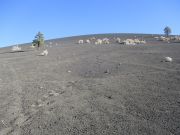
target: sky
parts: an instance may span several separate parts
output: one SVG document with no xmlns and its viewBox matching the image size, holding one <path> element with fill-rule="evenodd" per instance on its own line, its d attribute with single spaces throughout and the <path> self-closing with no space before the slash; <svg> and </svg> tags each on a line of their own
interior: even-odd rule
<svg viewBox="0 0 180 135">
<path fill-rule="evenodd" d="M 71 36 L 91 34 L 106 33 L 136 33 L 159 34 L 163 34 L 164 27 L 168 26 L 172 29 L 172 34 L 176 35 L 180 35 L 180 0 L 0 0 L 0 47 L 19 44 L 32 42 L 35 36 L 38 31 L 43 32 L 45 39 L 51 39 Z"/>
</svg>

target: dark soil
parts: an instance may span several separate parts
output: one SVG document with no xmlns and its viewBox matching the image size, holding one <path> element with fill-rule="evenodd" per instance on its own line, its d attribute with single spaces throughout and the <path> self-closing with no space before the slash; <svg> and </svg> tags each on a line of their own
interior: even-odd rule
<svg viewBox="0 0 180 135">
<path fill-rule="evenodd" d="M 48 56 L 38 56 L 42 50 L 34 50 L 27 45 L 22 45 L 23 52 L 12 53 L 9 47 L 0 49 L 0 135 L 142 135 L 180 135 L 180 43 L 168 43 L 154 40 L 153 35 L 109 34 L 106 35 L 99 35 L 83 36 L 52 40 L 46 41 L 46 48 L 49 52 Z M 128 46 L 115 43 L 112 37 L 119 37 L 123 39 L 130 38 L 143 38 L 148 42 L 144 45 Z M 107 45 L 83 44 L 77 44 L 78 39 L 86 39 L 94 36 L 100 38 L 106 37 L 110 39 L 111 44 Z M 172 57 L 174 62 L 163 62 L 166 56 Z"/>
</svg>

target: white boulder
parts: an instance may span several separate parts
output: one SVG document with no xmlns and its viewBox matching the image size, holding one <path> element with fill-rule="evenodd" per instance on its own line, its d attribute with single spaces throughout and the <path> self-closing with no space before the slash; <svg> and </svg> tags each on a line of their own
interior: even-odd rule
<svg viewBox="0 0 180 135">
<path fill-rule="evenodd" d="M 83 44 L 85 42 L 83 40 L 79 40 L 78 43 L 79 44 Z"/>
<path fill-rule="evenodd" d="M 172 62 L 174 60 L 170 57 L 165 57 L 165 61 L 168 62 Z"/>
<path fill-rule="evenodd" d="M 86 43 L 90 44 L 90 40 L 88 39 L 87 38 Z"/>
<path fill-rule="evenodd" d="M 110 43 L 108 38 L 104 38 L 102 41 L 105 43 L 103 44 L 110 44 Z"/>
<path fill-rule="evenodd" d="M 96 38 L 95 37 L 91 37 L 90 40 L 96 40 Z"/>
<path fill-rule="evenodd" d="M 13 46 L 12 49 L 12 51 L 15 51 L 13 52 L 17 51 L 21 51 L 21 46 L 20 48 L 17 44 L 17 46 Z"/>
<path fill-rule="evenodd" d="M 133 39 L 127 39 L 123 41 L 123 44 L 128 45 L 136 45 L 136 44 Z"/>
<path fill-rule="evenodd" d="M 139 42 L 142 44 L 146 44 L 146 42 L 147 41 L 143 40 Z"/>
<path fill-rule="evenodd" d="M 96 39 L 98 40 L 94 43 L 97 45 L 101 45 L 102 44 L 102 40 L 100 39 Z"/>
<path fill-rule="evenodd" d="M 48 54 L 47 48 L 46 50 L 45 50 L 39 55 L 43 56 L 47 56 Z"/>
<path fill-rule="evenodd" d="M 120 44 L 121 43 L 121 39 L 120 38 L 116 38 L 116 42 Z"/>
</svg>

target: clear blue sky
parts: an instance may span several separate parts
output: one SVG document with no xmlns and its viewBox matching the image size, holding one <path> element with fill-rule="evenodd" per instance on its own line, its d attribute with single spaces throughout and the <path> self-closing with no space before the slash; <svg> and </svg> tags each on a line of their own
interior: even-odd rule
<svg viewBox="0 0 180 135">
<path fill-rule="evenodd" d="M 0 0 L 0 47 L 10 45 L 18 44 L 32 41 L 36 33 L 40 31 L 45 34 L 45 39 L 49 39 L 63 37 L 67 36 L 88 34 L 99 33 L 163 33 L 163 28 L 166 26 L 170 26 L 172 30 L 172 34 L 180 34 L 180 0 Z"/>
</svg>

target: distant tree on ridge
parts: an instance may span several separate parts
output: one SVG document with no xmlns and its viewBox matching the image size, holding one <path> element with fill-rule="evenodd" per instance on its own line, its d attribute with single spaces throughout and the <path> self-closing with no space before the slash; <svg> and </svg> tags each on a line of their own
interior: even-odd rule
<svg viewBox="0 0 180 135">
<path fill-rule="evenodd" d="M 164 34 L 165 32 L 166 37 L 170 37 L 169 36 L 171 33 L 172 32 L 170 27 L 166 26 L 164 29 Z"/>
</svg>

